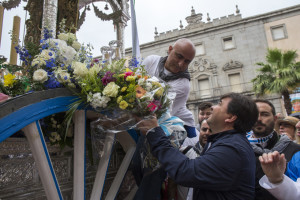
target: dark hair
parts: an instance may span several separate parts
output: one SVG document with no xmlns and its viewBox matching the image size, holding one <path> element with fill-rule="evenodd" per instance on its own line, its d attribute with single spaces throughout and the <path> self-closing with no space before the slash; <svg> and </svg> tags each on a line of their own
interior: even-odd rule
<svg viewBox="0 0 300 200">
<path fill-rule="evenodd" d="M 200 103 L 198 107 L 200 111 L 201 110 L 204 110 L 208 108 L 210 108 L 214 105 L 210 102 L 204 102 Z"/>
<path fill-rule="evenodd" d="M 257 103 L 263 103 L 267 104 L 271 107 L 271 111 L 274 116 L 276 115 L 275 111 L 275 107 L 274 106 L 270 101 L 263 99 L 255 99 L 254 102 Z"/>
<path fill-rule="evenodd" d="M 227 113 L 229 113 L 237 116 L 237 118 L 234 123 L 234 129 L 241 132 L 246 132 L 250 131 L 253 126 L 256 122 L 258 118 L 258 109 L 255 102 L 249 97 L 248 96 L 244 96 L 240 94 L 236 93 L 229 93 L 224 95 L 220 98 L 221 100 L 225 98 L 231 98 L 231 100 L 228 105 L 227 109 Z"/>
</svg>

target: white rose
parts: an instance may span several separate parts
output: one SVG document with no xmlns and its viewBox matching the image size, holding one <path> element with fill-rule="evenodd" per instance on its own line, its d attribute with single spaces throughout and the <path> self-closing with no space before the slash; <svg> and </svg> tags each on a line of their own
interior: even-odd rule
<svg viewBox="0 0 300 200">
<path fill-rule="evenodd" d="M 74 72 L 73 72 L 76 77 L 76 78 L 80 78 L 85 76 L 87 75 L 89 71 L 88 72 L 88 68 L 87 68 L 85 63 L 77 62 L 78 61 L 73 61 L 72 64 L 72 66 L 71 66 L 74 70 Z"/>
<path fill-rule="evenodd" d="M 62 62 L 67 65 L 71 64 L 74 59 L 74 58 L 76 54 L 76 53 L 75 49 L 69 46 L 62 46 L 61 48 L 60 46 L 59 55 L 59 61 Z"/>
<path fill-rule="evenodd" d="M 48 80 L 48 76 L 46 71 L 42 69 L 39 69 L 35 71 L 33 75 L 33 80 L 39 82 L 43 83 L 44 82 Z"/>
<path fill-rule="evenodd" d="M 109 97 L 116 97 L 118 94 L 118 89 L 120 88 L 119 86 L 114 83 L 116 82 L 110 82 L 110 84 L 109 82 L 105 88 L 104 87 L 103 94 Z"/>
</svg>

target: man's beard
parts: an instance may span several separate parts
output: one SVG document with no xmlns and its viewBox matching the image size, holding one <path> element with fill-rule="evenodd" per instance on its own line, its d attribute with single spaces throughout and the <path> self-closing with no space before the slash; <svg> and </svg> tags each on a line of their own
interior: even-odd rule
<svg viewBox="0 0 300 200">
<path fill-rule="evenodd" d="M 254 125 L 253 130 L 252 128 L 255 137 L 259 138 L 267 136 L 273 132 L 274 128 L 274 126 L 275 122 L 273 122 L 267 126 L 267 125 L 260 122 L 258 122 Z M 259 125 L 265 127 L 264 130 L 257 130 L 255 127 Z"/>
</svg>

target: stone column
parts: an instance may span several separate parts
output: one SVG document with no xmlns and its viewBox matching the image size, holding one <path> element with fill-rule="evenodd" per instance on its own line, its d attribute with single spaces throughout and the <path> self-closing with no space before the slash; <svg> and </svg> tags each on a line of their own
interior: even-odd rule
<svg viewBox="0 0 300 200">
<path fill-rule="evenodd" d="M 1 44 L 2 32 L 3 21 L 4 13 L 4 7 L 0 5 L 0 46 L 1 48 Z"/>
<path fill-rule="evenodd" d="M 11 46 L 10 59 L 9 63 L 13 65 L 17 65 L 17 54 L 15 48 L 17 46 L 18 46 L 19 39 L 20 27 L 20 22 L 21 18 L 18 16 L 14 16 L 13 23 L 13 29 L 12 33 L 13 37 L 12 36 Z"/>
<path fill-rule="evenodd" d="M 46 26 L 50 32 L 51 29 L 53 38 L 57 37 L 56 36 L 56 30 L 57 16 L 58 0 L 44 0 L 43 9 L 42 27 L 42 31 Z M 42 39 L 43 37 L 43 31 L 42 32 Z"/>
<path fill-rule="evenodd" d="M 125 42 L 124 37 L 124 35 L 126 23 L 120 22 L 114 22 L 114 26 L 115 25 L 117 30 L 116 33 L 117 40 L 121 41 L 122 43 L 120 47 L 120 53 L 121 53 L 120 57 L 123 58 L 125 57 L 125 50 L 124 46 L 125 48 L 124 40 Z"/>
</svg>

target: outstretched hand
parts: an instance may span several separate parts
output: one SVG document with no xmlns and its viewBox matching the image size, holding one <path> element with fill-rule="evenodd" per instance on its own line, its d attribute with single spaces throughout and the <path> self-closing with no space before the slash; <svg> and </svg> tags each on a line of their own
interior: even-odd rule
<svg viewBox="0 0 300 200">
<path fill-rule="evenodd" d="M 265 174 L 268 178 L 268 180 L 272 183 L 278 183 L 282 182 L 283 178 L 283 176 L 286 166 L 286 160 L 284 154 L 280 154 L 279 152 L 275 151 L 274 152 L 266 154 L 265 152 L 262 156 L 259 156 L 259 161 L 260 159 L 261 166 Z"/>
<path fill-rule="evenodd" d="M 137 126 L 143 135 L 147 135 L 146 134 L 149 130 L 158 126 L 159 126 L 158 123 L 156 116 L 154 115 L 155 116 L 151 116 L 143 119 L 139 119 L 136 121 L 140 121 L 137 124 Z"/>
</svg>

